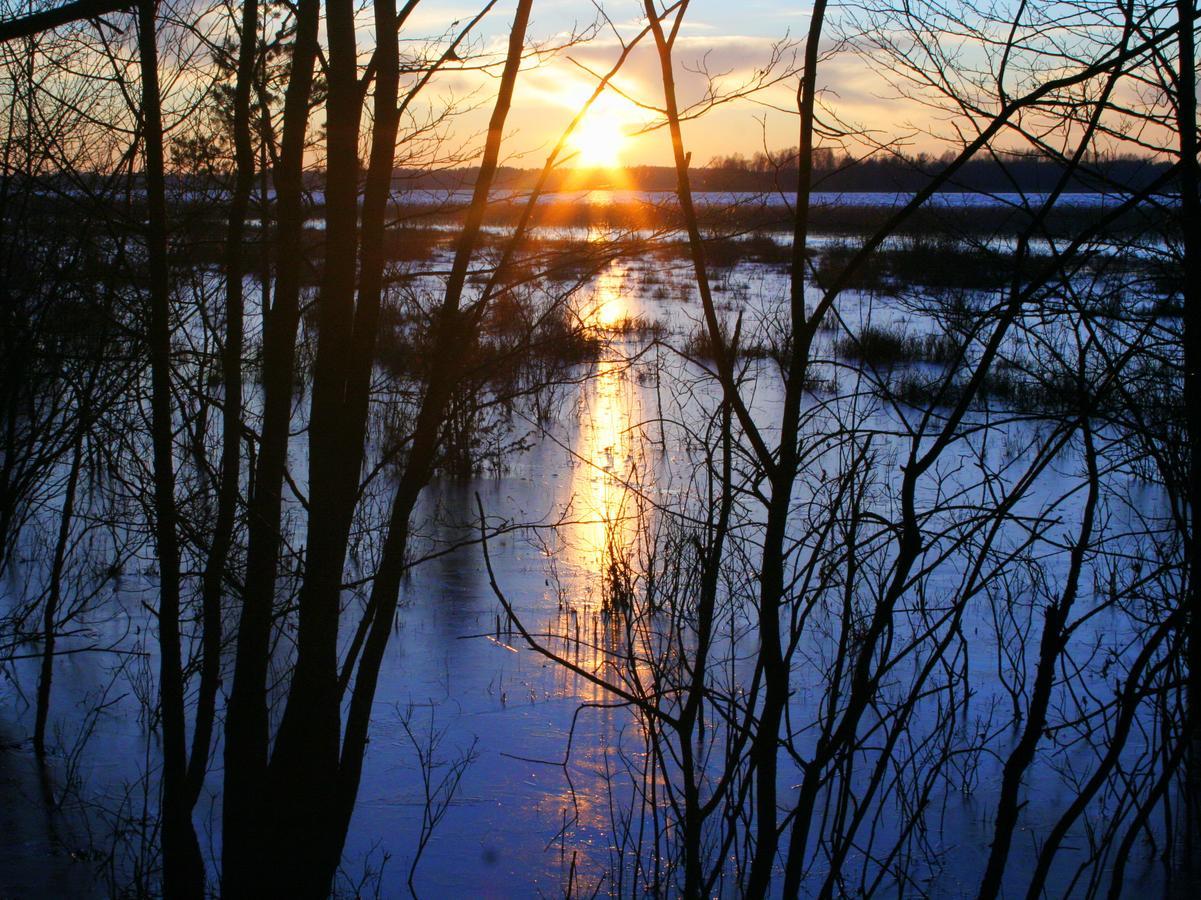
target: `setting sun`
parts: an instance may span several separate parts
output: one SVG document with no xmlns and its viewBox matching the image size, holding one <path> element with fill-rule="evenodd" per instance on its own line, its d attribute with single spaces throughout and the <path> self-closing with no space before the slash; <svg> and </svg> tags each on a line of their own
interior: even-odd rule
<svg viewBox="0 0 1201 900">
<path fill-rule="evenodd" d="M 621 162 L 621 151 L 627 139 L 620 121 L 615 117 L 593 110 L 579 125 L 570 138 L 570 145 L 577 155 L 577 161 L 581 166 L 601 168 L 611 168 L 619 166 Z"/>
</svg>

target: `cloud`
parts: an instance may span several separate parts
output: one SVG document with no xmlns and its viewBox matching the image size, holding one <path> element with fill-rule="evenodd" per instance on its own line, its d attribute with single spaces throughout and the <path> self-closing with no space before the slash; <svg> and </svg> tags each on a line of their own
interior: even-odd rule
<svg viewBox="0 0 1201 900">
<path fill-rule="evenodd" d="M 697 160 L 734 152 L 753 153 L 766 145 L 777 148 L 796 144 L 795 96 L 802 44 L 791 38 L 782 39 L 747 33 L 719 33 L 715 18 L 693 18 L 676 40 L 673 56 L 678 100 L 683 109 L 701 109 L 713 90 L 728 93 L 751 83 L 768 84 L 751 96 L 716 107 L 686 125 L 686 137 Z M 624 48 L 609 32 L 537 61 L 528 61 L 518 82 L 509 122 L 508 152 L 540 151 L 553 144 L 596 86 L 598 78 L 612 68 Z M 664 164 L 671 160 L 665 132 L 652 129 L 660 120 L 655 110 L 663 105 L 660 64 L 649 35 L 632 51 L 592 118 L 600 117 L 625 133 L 651 131 L 632 140 L 623 154 L 627 162 Z M 879 132 L 910 132 L 909 123 L 930 115 L 918 105 L 899 101 L 877 69 L 846 52 L 824 60 L 818 76 L 825 102 L 836 110 L 841 121 Z M 481 72 L 455 71 L 437 77 L 432 95 L 475 96 L 484 101 L 481 108 L 463 117 L 460 131 L 480 134 L 490 111 L 495 78 Z M 501 57 L 506 36 L 496 28 L 509 21 L 508 10 L 499 8 L 490 15 L 491 30 L 483 30 L 478 48 Z M 644 25 L 632 19 L 615 25 L 625 41 L 631 40 Z M 791 26 L 793 35 L 803 33 L 807 16 L 791 16 L 786 25 L 777 24 L 781 36 Z M 747 16 L 768 15 L 767 6 L 748 4 Z M 450 4 L 428 15 L 449 15 L 459 8 Z M 578 9 L 578 4 L 555 3 L 558 11 Z M 544 40 L 549 28 L 563 21 L 542 22 Z"/>
</svg>

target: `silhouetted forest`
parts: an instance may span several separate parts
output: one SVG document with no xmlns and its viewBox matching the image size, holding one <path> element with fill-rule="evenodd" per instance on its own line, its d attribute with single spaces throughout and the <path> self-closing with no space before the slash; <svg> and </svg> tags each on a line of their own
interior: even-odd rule
<svg viewBox="0 0 1201 900">
<path fill-rule="evenodd" d="M 857 158 L 828 152 L 820 155 L 813 168 L 813 190 L 835 192 L 917 192 L 937 181 L 940 192 L 997 193 L 1050 193 L 1066 178 L 1064 192 L 1115 192 L 1140 190 L 1155 182 L 1171 165 L 1142 156 L 1125 156 L 1092 160 L 1087 169 L 1068 169 L 1060 158 L 1028 156 L 994 159 L 971 159 L 961 166 L 952 180 L 938 181 L 939 171 L 951 160 L 945 157 L 890 155 Z M 796 152 L 792 149 L 772 158 L 760 153 L 750 158 L 738 155 L 711 160 L 707 165 L 689 170 L 694 191 L 767 192 L 795 192 L 797 180 Z M 547 181 L 547 191 L 561 191 L 615 188 L 648 191 L 675 191 L 676 173 L 673 167 L 638 165 L 623 168 L 619 176 L 605 170 L 561 171 Z M 398 185 L 419 189 L 469 189 L 477 174 L 473 168 L 434 173 L 402 169 L 396 172 Z M 499 168 L 495 182 L 500 189 L 528 190 L 538 181 L 538 169 Z"/>
</svg>

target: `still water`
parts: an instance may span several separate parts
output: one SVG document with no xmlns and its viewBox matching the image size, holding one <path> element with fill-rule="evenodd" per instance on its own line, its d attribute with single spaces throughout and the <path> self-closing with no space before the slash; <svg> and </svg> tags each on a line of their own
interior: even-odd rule
<svg viewBox="0 0 1201 900">
<path fill-rule="evenodd" d="M 536 436 L 532 446 L 475 479 L 437 479 L 427 489 L 416 517 L 417 556 L 430 555 L 404 583 L 402 608 L 381 674 L 363 780 L 344 860 L 344 890 L 374 872 L 384 896 L 404 896 L 430 796 L 437 807 L 459 763 L 462 775 L 412 877 L 419 895 L 491 897 L 609 893 L 620 825 L 615 819 L 634 788 L 646 748 L 634 717 L 602 689 L 535 654 L 512 628 L 490 585 L 478 537 L 477 495 L 491 527 L 513 523 L 487 542 L 497 581 L 526 627 L 573 662 L 604 677 L 612 621 L 602 614 L 606 573 L 615 561 L 635 559 L 653 523 L 650 500 L 671 507 L 688 494 L 698 459 L 693 435 L 717 396 L 694 362 L 631 340 L 614 344 L 580 384 L 568 389 L 550 423 L 524 423 Z M 45 815 L 39 781 L 22 738 L 33 722 L 30 701 L 8 682 L 0 706 L 0 778 L 22 801 L 4 812 L 1 870 L 14 873 L 6 889 L 17 895 L 83 892 L 112 809 L 138 810 L 146 772 L 154 778 L 156 756 L 139 701 L 157 664 L 142 599 L 153 587 L 153 561 L 140 558 L 111 584 L 112 598 L 74 640 L 114 651 L 62 656 L 57 664 L 54 705 L 61 745 L 78 751 L 58 768 L 60 777 L 73 779 L 89 806 L 56 819 Z M 638 317 L 661 323 L 676 338 L 695 329 L 700 311 L 686 280 L 644 264 L 615 263 L 592 282 L 579 313 L 598 330 Z M 946 897 L 972 894 L 984 859 L 998 769 L 985 761 L 976 793 L 949 797 L 942 828 L 954 837 L 952 859 L 925 887 Z M 784 296 L 784 277 L 771 267 L 743 264 L 720 286 L 729 311 L 737 304 L 751 330 L 772 322 Z M 752 412 L 768 427 L 782 399 L 774 364 L 761 359 L 748 371 Z M 973 668 L 983 697 L 1001 693 L 995 684 L 996 636 L 989 621 L 968 622 L 980 651 Z M 843 314 L 848 321 L 909 322 L 906 311 L 877 298 L 852 294 Z M 196 813 L 202 847 L 219 854 L 219 770 Z M 804 718 L 822 675 L 816 646 L 797 672 L 793 715 Z M 1050 820 L 1068 795 L 1050 778 L 1029 821 Z M 882 433 L 900 433 L 897 410 L 875 409 L 868 414 Z M 1156 491 L 1129 487 L 1143 509 L 1163 503 Z M 1032 508 L 1059 497 L 1062 485 L 1053 477 L 1045 493 L 1032 496 Z M 1082 499 L 1056 501 L 1063 520 L 1070 523 Z M 35 660 L 18 660 L 22 684 L 33 684 Z M 29 589 L 16 571 L 5 587 L 11 597 Z M 1093 627 L 1098 634 L 1122 624 L 1104 616 Z M 727 650 L 742 642 L 731 619 Z M 785 769 L 781 787 L 795 785 L 798 772 Z M 306 469 L 299 447 L 291 465 L 300 474 Z M 1015 843 L 1019 861 L 1032 849 Z M 1000 445 L 985 453 L 1014 453 Z M 1129 877 L 1148 877 L 1133 865 Z"/>
</svg>

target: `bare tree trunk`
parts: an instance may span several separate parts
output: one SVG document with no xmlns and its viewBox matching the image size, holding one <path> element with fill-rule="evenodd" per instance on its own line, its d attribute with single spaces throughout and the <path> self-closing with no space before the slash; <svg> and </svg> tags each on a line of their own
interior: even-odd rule
<svg viewBox="0 0 1201 900">
<path fill-rule="evenodd" d="M 790 303 L 792 349 L 788 370 L 777 469 L 772 473 L 770 502 L 761 571 L 760 604 L 761 642 L 768 652 L 764 659 L 764 699 L 760 729 L 751 748 L 757 767 L 757 811 L 759 826 L 747 886 L 749 896 L 765 896 L 769 888 L 778 838 L 776 811 L 778 732 L 790 691 L 789 660 L 784 658 L 779 631 L 780 604 L 784 591 L 785 544 L 787 524 L 798 461 L 799 418 L 813 327 L 806 322 L 805 299 L 805 272 L 809 206 L 813 165 L 814 116 L 817 68 L 826 2 L 817 0 L 813 9 L 807 40 L 799 100 L 800 130 L 797 195 L 791 266 Z M 795 865 L 786 872 L 785 895 L 799 889 L 799 870 Z"/>
<path fill-rule="evenodd" d="M 1188 747 L 1186 767 L 1186 845 L 1188 883 L 1196 890 L 1201 890 L 1201 195 L 1201 174 L 1197 155 L 1196 62 L 1193 21 L 1196 14 L 1194 0 L 1177 0 L 1179 57 L 1175 100 L 1181 169 L 1181 228 L 1183 243 L 1183 327 L 1184 375 L 1183 396 L 1188 443 L 1186 565 L 1186 595 L 1183 599 L 1188 617 L 1187 729 Z"/>
<path fill-rule="evenodd" d="M 248 516 L 247 572 L 238 635 L 233 684 L 226 714 L 223 809 L 222 894 L 229 898 L 264 896 L 271 873 L 265 868 L 268 725 L 266 688 L 275 590 L 281 542 L 282 493 L 292 412 L 296 336 L 298 327 L 301 269 L 294 259 L 281 264 L 283 254 L 302 246 L 304 231 L 303 184 L 304 153 L 317 48 L 319 0 L 299 0 L 296 9 L 296 35 L 291 56 L 291 73 L 284 99 L 284 120 L 279 161 L 273 179 L 278 201 L 276 234 L 277 260 L 274 301 L 264 324 L 263 355 L 263 426 Z"/>
<path fill-rule="evenodd" d="M 241 469 L 242 397 L 242 356 L 244 325 L 243 281 L 245 276 L 245 223 L 255 172 L 251 127 L 251 94 L 257 50 L 258 0 L 244 0 L 235 90 L 233 124 L 236 172 L 227 225 L 225 272 L 226 284 L 225 333 L 222 361 L 223 407 L 221 456 L 217 512 L 202 584 L 203 651 L 194 735 L 188 775 L 193 806 L 200 795 L 207 770 L 214 723 L 221 659 L 222 599 L 226 564 L 233 539 Z"/>
<path fill-rule="evenodd" d="M 698 720 L 703 732 L 702 707 L 704 700 L 709 653 L 711 648 L 718 590 L 734 495 L 732 471 L 732 415 L 730 402 L 722 402 L 719 413 L 721 422 L 721 446 L 720 495 L 717 501 L 717 516 L 708 529 L 708 547 L 702 550 L 702 573 L 696 613 L 696 650 L 692 661 L 687 697 L 677 725 L 681 775 L 684 781 L 683 845 L 685 874 L 684 893 L 686 897 L 700 897 L 706 894 L 703 866 L 703 832 L 706 810 L 701 801 L 700 790 L 703 772 L 697 772 L 694 745 Z"/>
<path fill-rule="evenodd" d="M 57 7 L 6 21 L 0 23 L 0 42 L 22 37 L 32 36 L 59 26 L 83 19 L 98 18 L 107 14 L 132 8 L 135 4 L 134 0 L 75 0 Z"/>
<path fill-rule="evenodd" d="M 1038 900 L 1046 895 L 1046 883 L 1054 860 L 1070 830 L 1105 784 L 1118 760 L 1135 723 L 1141 697 L 1158 672 L 1166 667 L 1168 658 L 1182 649 L 1177 641 L 1170 641 L 1167 653 L 1156 660 L 1160 646 L 1169 636 L 1178 635 L 1183 623 L 1183 610 L 1176 610 L 1151 633 L 1133 661 L 1117 698 L 1117 711 L 1105 752 L 1094 771 L 1045 838 L 1039 849 L 1038 857 L 1026 895 L 1027 900 Z"/>
<path fill-rule="evenodd" d="M 990 853 L 979 894 L 980 900 L 991 900 L 999 895 L 1011 845 L 1020 810 L 1019 794 L 1025 773 L 1033 761 L 1046 724 L 1056 672 L 1066 640 L 1064 629 L 1077 595 L 1085 558 L 1092 536 L 1094 516 L 1100 487 L 1096 452 L 1087 418 L 1083 424 L 1089 480 L 1089 488 L 1078 539 L 1071 549 L 1067 581 L 1060 602 L 1049 604 L 1045 612 L 1035 680 L 1024 728 L 1016 746 L 1005 761 Z"/>
<path fill-rule="evenodd" d="M 447 407 L 459 374 L 463 341 L 460 335 L 460 304 L 470 261 L 476 245 L 499 158 L 500 147 L 523 50 L 533 0 L 519 0 L 509 35 L 508 51 L 489 128 L 483 157 L 437 322 L 431 367 L 413 435 L 412 447 L 391 506 L 388 531 L 369 603 L 372 620 L 354 682 L 338 779 L 338 839 L 345 839 L 359 785 L 379 671 L 393 625 L 403 573 L 411 513 L 431 473 Z"/>
<path fill-rule="evenodd" d="M 186 716 L 181 654 L 180 621 L 181 580 L 173 458 L 173 423 L 171 393 L 171 334 L 163 139 L 158 73 L 155 5 L 153 0 L 142 0 L 138 7 L 138 39 L 142 89 L 143 139 L 145 143 L 145 184 L 148 213 L 147 247 L 150 282 L 149 344 L 151 376 L 154 524 L 159 570 L 160 699 L 163 735 L 162 843 L 164 896 L 170 897 L 203 897 L 204 869 L 193 825 L 187 780 Z"/>
<path fill-rule="evenodd" d="M 45 754 L 45 734 L 49 709 L 53 674 L 57 621 L 61 598 L 63 570 L 69 541 L 78 483 L 82 464 L 84 433 L 82 427 L 76 439 L 61 512 L 51 571 L 51 578 L 43 615 L 43 643 L 40 675 L 38 685 L 33 744 L 35 753 L 41 760 Z"/>
<path fill-rule="evenodd" d="M 399 119 L 399 61 L 396 32 L 416 4 L 410 1 L 398 16 L 393 0 L 376 3 L 375 117 L 361 228 L 357 228 L 357 135 L 362 93 L 355 78 L 353 31 L 347 7 L 329 17 L 344 20 L 331 28 L 330 154 L 327 181 L 327 263 L 320 304 L 320 335 L 310 429 L 310 521 L 305 582 L 301 592 L 297 665 L 271 763 L 272 805 L 279 822 L 272 830 L 281 870 L 299 873 L 294 889 L 303 892 L 329 883 L 336 869 L 349 822 L 341 800 L 349 789 L 351 810 L 366 743 L 349 738 L 340 759 L 355 769 L 352 788 L 338 775 L 341 685 L 336 657 L 342 574 L 361 470 L 384 265 L 383 235 Z M 432 376 L 430 419 L 419 418 L 410 463 L 414 475 L 398 491 L 405 524 L 396 528 L 396 509 L 391 519 L 399 552 L 376 573 L 377 590 L 395 566 L 397 589 L 403 562 L 408 515 L 432 464 L 444 414 L 443 386 Z M 502 126 L 491 130 L 476 193 L 484 198 L 473 207 L 450 281 L 456 307 L 497 160 Z M 509 47 L 515 46 L 501 79 L 500 120 L 506 115 L 522 47 L 529 4 L 521 7 Z M 364 663 L 376 672 L 356 680 L 355 694 L 373 696 L 378 664 L 372 630 L 368 634 Z M 453 345 L 432 355 L 453 367 Z M 379 615 L 381 603 L 373 598 L 367 616 Z M 382 640 L 386 643 L 392 612 L 383 621 Z M 359 263 L 357 305 L 354 280 L 356 256 Z"/>
<path fill-rule="evenodd" d="M 314 371 L 309 428 L 309 507 L 304 580 L 300 590 L 297 653 L 286 704 L 268 770 L 273 864 L 283 878 L 285 892 L 315 893 L 328 891 L 334 870 L 326 865 L 334 816 L 341 728 L 337 652 L 343 570 L 361 464 L 352 443 L 362 446 L 363 433 L 342 416 L 355 304 L 355 280 L 358 257 L 358 147 L 363 95 L 358 82 L 354 11 L 352 0 L 327 0 L 325 18 L 328 41 L 326 121 L 327 159 L 324 188 L 326 217 L 324 272 L 318 303 L 319 339 Z M 377 41 L 395 58 L 396 37 L 377 32 Z M 384 83 L 396 77 L 394 64 Z"/>
<path fill-rule="evenodd" d="M 756 778 L 756 842 L 746 888 L 749 897 L 764 896 L 769 890 L 779 837 L 777 818 L 777 763 L 780 727 L 789 691 L 789 673 L 780 632 L 781 601 L 784 593 L 785 536 L 798 459 L 799 412 L 808 360 L 808 341 L 804 298 L 808 200 L 812 168 L 813 114 L 818 53 L 825 8 L 825 0 L 818 0 L 813 12 L 806 51 L 806 67 L 800 92 L 801 134 L 797 211 L 794 232 L 790 302 L 792 350 L 788 365 L 779 444 L 775 456 L 763 449 L 757 451 L 771 487 L 760 567 L 758 631 L 760 640 L 759 661 L 763 672 L 764 698 L 750 750 Z M 709 292 L 700 233 L 693 204 L 670 54 L 677 30 L 667 37 L 657 19 L 653 2 L 646 0 L 645 9 L 657 46 L 678 183 L 677 192 L 688 228 L 690 245 L 712 343 L 715 347 L 728 401 L 735 406 L 732 374 Z"/>
</svg>

